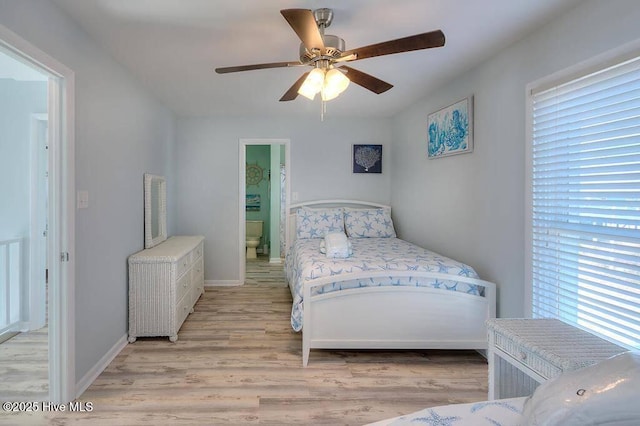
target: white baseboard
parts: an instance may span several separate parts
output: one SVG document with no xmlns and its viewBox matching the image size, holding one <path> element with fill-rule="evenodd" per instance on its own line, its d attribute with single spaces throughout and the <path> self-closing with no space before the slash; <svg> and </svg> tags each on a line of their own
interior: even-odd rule
<svg viewBox="0 0 640 426">
<path fill-rule="evenodd" d="M 76 383 L 76 398 L 79 398 L 86 390 L 105 369 L 128 343 L 127 334 L 120 338 L 108 352 L 84 375 L 80 381 Z"/>
<path fill-rule="evenodd" d="M 239 286 L 244 284 L 243 282 L 236 280 L 205 280 L 204 282 L 204 286 L 206 287 L 221 286 Z"/>
<path fill-rule="evenodd" d="M 281 264 L 283 263 L 281 258 L 277 257 L 279 258 L 271 258 L 269 259 L 269 263 L 274 264 Z"/>
</svg>

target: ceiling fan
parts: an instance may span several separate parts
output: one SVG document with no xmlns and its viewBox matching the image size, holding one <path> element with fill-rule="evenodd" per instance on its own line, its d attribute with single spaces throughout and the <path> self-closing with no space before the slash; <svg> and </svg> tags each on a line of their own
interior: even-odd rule
<svg viewBox="0 0 640 426">
<path fill-rule="evenodd" d="M 314 69 L 303 74 L 286 92 L 279 101 L 292 101 L 300 94 L 310 99 L 314 98 L 317 93 L 321 93 L 322 100 L 326 101 L 334 98 L 344 91 L 351 81 L 377 94 L 385 92 L 394 86 L 375 77 L 343 64 L 344 63 L 373 57 L 444 46 L 445 37 L 442 31 L 438 30 L 370 45 L 345 51 L 345 40 L 334 35 L 325 35 L 325 29 L 329 27 L 333 18 L 333 10 L 325 8 L 315 10 L 301 9 L 285 9 L 280 12 L 301 40 L 299 61 L 266 63 L 260 64 L 215 68 L 216 73 L 223 74 L 250 70 L 304 66 L 310 66 Z"/>
</svg>

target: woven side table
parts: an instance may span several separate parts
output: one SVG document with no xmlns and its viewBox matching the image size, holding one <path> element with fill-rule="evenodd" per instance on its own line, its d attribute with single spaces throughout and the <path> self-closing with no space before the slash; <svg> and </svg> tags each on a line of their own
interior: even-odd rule
<svg viewBox="0 0 640 426">
<path fill-rule="evenodd" d="M 491 319 L 487 321 L 488 337 L 489 385 L 489 400 L 530 395 L 539 384 L 562 373 L 587 366 L 627 350 L 626 349 L 556 319 Z"/>
</svg>

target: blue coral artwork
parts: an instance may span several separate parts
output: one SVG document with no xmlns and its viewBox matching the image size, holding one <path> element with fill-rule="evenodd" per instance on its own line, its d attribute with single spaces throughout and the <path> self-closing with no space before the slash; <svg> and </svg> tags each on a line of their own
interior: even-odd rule
<svg viewBox="0 0 640 426">
<path fill-rule="evenodd" d="M 353 173 L 382 173 L 382 145 L 359 145 L 353 144 Z"/>
<path fill-rule="evenodd" d="M 471 152 L 473 148 L 473 130 L 472 115 L 473 97 L 471 96 L 433 113 L 428 116 L 428 158 L 436 158 L 456 154 Z"/>
</svg>

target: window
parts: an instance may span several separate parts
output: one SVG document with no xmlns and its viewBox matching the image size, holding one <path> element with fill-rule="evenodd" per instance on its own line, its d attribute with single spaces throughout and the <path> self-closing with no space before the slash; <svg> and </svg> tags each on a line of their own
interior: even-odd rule
<svg viewBox="0 0 640 426">
<path fill-rule="evenodd" d="M 531 312 L 533 317 L 554 317 L 592 332 L 629 348 L 640 348 L 640 56 L 596 71 L 532 88 L 529 98 L 531 115 L 530 142 L 530 226 L 527 240 L 529 257 L 528 272 L 531 282 Z"/>
</svg>

